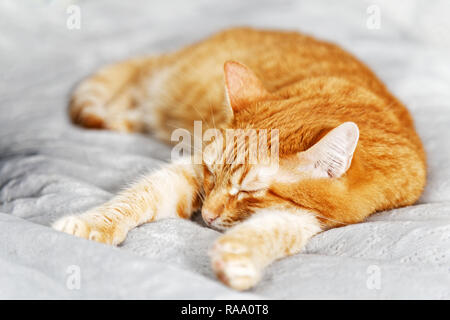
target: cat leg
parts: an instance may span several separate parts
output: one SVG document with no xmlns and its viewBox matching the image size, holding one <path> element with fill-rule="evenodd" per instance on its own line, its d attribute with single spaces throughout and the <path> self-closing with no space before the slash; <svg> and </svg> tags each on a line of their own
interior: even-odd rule
<svg viewBox="0 0 450 320">
<path fill-rule="evenodd" d="M 52 225 L 54 229 L 84 238 L 104 243 L 116 245 L 124 240 L 129 230 L 141 224 L 165 218 L 189 218 L 193 212 L 200 207 L 200 186 L 199 178 L 201 171 L 199 167 L 191 164 L 183 163 L 174 163 L 146 176 L 111 200 L 104 204 L 79 215 L 67 216 L 59 219 Z"/>
<path fill-rule="evenodd" d="M 217 240 L 210 252 L 212 267 L 219 279 L 227 285 L 238 290 L 243 290 L 251 288 L 260 280 L 264 268 L 275 260 L 299 252 L 310 238 L 322 230 L 320 223 L 311 212 L 297 208 L 282 209 L 270 208 L 259 210 L 248 219 L 232 228 Z"/>
<path fill-rule="evenodd" d="M 146 99 L 146 95 L 145 90 L 142 86 L 143 79 L 150 77 L 156 66 L 160 64 L 158 57 L 143 58 L 131 59 L 103 67 L 95 73 L 81 82 L 72 94 L 69 108 L 70 116 L 73 122 L 81 126 L 89 128 L 113 130 L 123 132 L 141 132 L 145 131 L 145 125 L 143 121 L 141 102 Z"/>
</svg>

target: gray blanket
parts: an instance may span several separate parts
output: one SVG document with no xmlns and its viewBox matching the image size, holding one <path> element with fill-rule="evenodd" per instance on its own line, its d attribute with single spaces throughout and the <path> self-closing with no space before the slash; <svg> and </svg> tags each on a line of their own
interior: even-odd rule
<svg viewBox="0 0 450 320">
<path fill-rule="evenodd" d="M 149 298 L 153 299 L 178 298 L 357 298 L 450 298 L 450 33 L 448 1 L 256 1 L 143 1 L 104 0 L 100 1 L 34 1 L 3 0 L 0 7 L 0 298 Z M 376 214 L 364 223 L 331 230 L 314 237 L 302 253 L 277 262 L 269 267 L 261 283 L 251 291 L 244 293 L 234 292 L 218 282 L 210 271 L 207 250 L 219 233 L 205 227 L 197 221 L 168 220 L 145 225 L 131 231 L 124 244 L 116 248 L 58 233 L 49 227 L 50 223 L 62 215 L 84 211 L 109 199 L 126 183 L 170 158 L 169 148 L 150 137 L 78 129 L 69 123 L 66 108 L 69 93 L 75 84 L 99 66 L 132 56 L 175 49 L 228 26 L 247 25 L 299 30 L 338 43 L 364 60 L 411 110 L 428 154 L 429 174 L 427 187 L 419 203 L 413 206 Z M 73 13 L 70 4 L 77 4 L 81 11 L 80 29 L 67 28 L 67 20 Z"/>
</svg>

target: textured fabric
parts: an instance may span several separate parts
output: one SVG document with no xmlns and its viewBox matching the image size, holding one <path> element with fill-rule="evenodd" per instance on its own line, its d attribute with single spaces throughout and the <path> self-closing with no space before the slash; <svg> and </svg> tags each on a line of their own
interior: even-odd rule
<svg viewBox="0 0 450 320">
<path fill-rule="evenodd" d="M 0 298 L 255 298 L 450 298 L 450 34 L 448 1 L 231 1 L 129 1 L 112 0 L 75 2 L 81 9 L 81 30 L 69 30 L 66 26 L 68 1 L 11 1 L 0 2 Z M 81 212 L 108 199 L 128 182 L 170 158 L 170 149 L 154 139 L 137 135 L 123 135 L 112 132 L 82 130 L 71 125 L 67 118 L 68 94 L 76 83 L 102 65 L 132 56 L 175 49 L 228 26 L 247 25 L 299 30 L 338 43 L 367 63 L 412 112 L 428 153 L 429 175 L 426 191 L 417 205 L 374 215 L 366 222 L 327 231 L 313 238 L 302 253 L 279 261 L 269 267 L 261 283 L 248 293 L 237 293 L 219 284 L 210 270 L 207 250 L 220 233 L 204 227 L 196 217 L 194 221 L 168 220 L 142 226 L 132 231 L 123 245 L 116 248 L 72 237 L 49 229 L 50 222 L 65 214 Z M 372 4 L 379 5 L 380 29 L 367 28 L 367 20 L 373 12 Z M 80 289 L 71 291 L 69 281 L 73 266 L 78 267 L 81 275 Z"/>
</svg>

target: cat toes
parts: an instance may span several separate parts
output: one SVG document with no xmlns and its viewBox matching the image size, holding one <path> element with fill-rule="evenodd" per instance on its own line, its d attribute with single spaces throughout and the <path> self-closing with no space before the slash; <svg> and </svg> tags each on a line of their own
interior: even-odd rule
<svg viewBox="0 0 450 320">
<path fill-rule="evenodd" d="M 89 239 L 89 235 L 90 229 L 86 222 L 81 219 L 77 217 L 71 216 L 67 216 L 59 219 L 51 226 L 56 230 L 60 231 L 80 237 Z"/>
<path fill-rule="evenodd" d="M 246 290 L 254 286 L 261 279 L 261 272 L 252 259 L 250 250 L 245 246 L 235 241 L 226 241 L 226 239 L 220 239 L 214 246 L 210 252 L 212 267 L 216 275 L 223 283 L 236 290 Z"/>
<path fill-rule="evenodd" d="M 110 244 L 112 243 L 112 237 L 107 234 L 108 233 L 103 232 L 90 223 L 86 220 L 80 217 L 74 216 L 67 216 L 61 218 L 54 223 L 53 222 L 52 228 L 56 230 L 60 231 L 83 238 L 103 243 Z"/>
</svg>

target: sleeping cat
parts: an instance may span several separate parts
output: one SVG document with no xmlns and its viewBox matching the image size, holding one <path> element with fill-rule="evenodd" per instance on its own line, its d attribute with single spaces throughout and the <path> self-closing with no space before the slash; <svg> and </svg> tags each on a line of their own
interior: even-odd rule
<svg viewBox="0 0 450 320">
<path fill-rule="evenodd" d="M 222 132 L 231 129 L 278 130 L 277 163 L 269 162 L 223 161 L 225 155 L 236 161 L 235 147 L 250 155 L 247 140 L 222 145 L 213 140 L 192 153 L 205 155 L 200 162 L 178 160 L 148 175 L 106 203 L 82 214 L 63 217 L 52 225 L 55 229 L 84 238 L 115 245 L 124 241 L 128 231 L 138 225 L 166 218 L 190 218 L 193 212 L 200 210 L 206 225 L 224 231 L 210 251 L 213 270 L 221 281 L 233 288 L 240 290 L 251 288 L 260 280 L 265 267 L 275 260 L 299 252 L 311 237 L 324 230 L 360 222 L 374 212 L 413 204 L 419 197 L 426 182 L 426 164 L 424 151 L 408 111 L 366 66 L 337 46 L 294 32 L 269 31 L 246 28 L 235 28 L 218 33 L 203 41 L 173 53 L 130 60 L 105 67 L 79 85 L 73 94 L 70 105 L 70 114 L 73 121 L 81 126 L 125 132 L 151 132 L 166 142 L 173 143 L 171 136 L 174 129 L 181 128 L 194 132 L 194 121 L 202 121 L 203 131 L 214 128 Z"/>
</svg>

